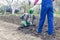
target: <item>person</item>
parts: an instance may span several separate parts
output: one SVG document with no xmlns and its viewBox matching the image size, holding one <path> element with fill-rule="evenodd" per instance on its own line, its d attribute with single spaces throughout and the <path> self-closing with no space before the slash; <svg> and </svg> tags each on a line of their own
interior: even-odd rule
<svg viewBox="0 0 60 40">
<path fill-rule="evenodd" d="M 36 15 L 32 15 L 34 11 L 35 10 L 31 10 L 31 8 L 28 13 L 25 13 L 20 16 L 22 26 L 24 27 L 28 27 L 34 24 L 34 21 L 36 17 L 34 16 Z M 32 18 L 32 22 L 31 20 Z"/>
<path fill-rule="evenodd" d="M 53 1 L 55 0 L 42 0 L 41 9 L 40 17 L 39 22 L 38 29 L 38 33 L 42 33 L 43 26 L 45 21 L 46 16 L 47 14 L 48 24 L 48 32 L 47 30 L 48 35 L 53 35 L 54 33 L 54 14 L 53 16 L 54 12 L 53 7 Z"/>
</svg>

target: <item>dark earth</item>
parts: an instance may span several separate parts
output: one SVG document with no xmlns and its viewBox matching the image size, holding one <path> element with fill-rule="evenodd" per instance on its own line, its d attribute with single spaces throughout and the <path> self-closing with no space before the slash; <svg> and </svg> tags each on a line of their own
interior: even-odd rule
<svg viewBox="0 0 60 40">
<path fill-rule="evenodd" d="M 16 30 L 20 32 L 20 31 L 24 33 L 25 34 L 31 34 L 29 35 L 34 36 L 38 38 L 39 37 L 43 39 L 41 40 L 60 40 L 60 18 L 56 17 L 54 19 L 54 27 L 55 35 L 50 37 L 51 36 L 47 35 L 47 30 L 48 26 L 47 21 L 46 19 L 43 29 L 42 35 L 38 35 L 37 33 L 38 25 L 38 21 L 39 17 L 36 17 L 36 19 L 34 23 L 35 23 L 35 26 L 32 26 L 25 28 L 22 29 L 22 27 L 19 31 L 18 28 L 21 27 L 21 22 L 20 24 L 21 20 L 19 16 L 0 16 L 0 20 L 10 23 L 17 24 L 15 25 L 20 25 Z"/>
</svg>

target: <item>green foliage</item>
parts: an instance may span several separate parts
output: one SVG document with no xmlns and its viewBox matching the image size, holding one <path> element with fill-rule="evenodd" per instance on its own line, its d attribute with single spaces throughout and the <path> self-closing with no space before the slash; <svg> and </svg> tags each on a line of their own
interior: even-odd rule
<svg viewBox="0 0 60 40">
<path fill-rule="evenodd" d="M 56 17 L 60 17 L 60 11 L 56 11 L 58 12 L 55 12 L 54 16 Z"/>
</svg>

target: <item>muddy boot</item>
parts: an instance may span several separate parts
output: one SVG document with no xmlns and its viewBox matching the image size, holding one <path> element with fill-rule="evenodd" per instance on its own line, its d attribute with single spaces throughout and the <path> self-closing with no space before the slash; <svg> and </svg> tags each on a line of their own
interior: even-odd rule
<svg viewBox="0 0 60 40">
<path fill-rule="evenodd" d="M 29 29 L 29 28 L 25 26 L 24 28 L 24 26 L 20 26 L 19 28 L 18 26 L 18 30 L 20 30 Z"/>
<path fill-rule="evenodd" d="M 50 35 L 46 33 L 44 39 L 45 40 L 54 40 L 54 39 L 56 35 L 54 34 Z"/>
<path fill-rule="evenodd" d="M 38 37 L 44 38 L 42 37 L 44 37 L 44 34 L 42 33 L 38 33 L 38 32 L 34 34 Z"/>
<path fill-rule="evenodd" d="M 20 25 L 18 28 L 18 30 L 24 29 L 23 25 Z"/>
<path fill-rule="evenodd" d="M 26 23 L 22 23 L 18 28 L 18 30 L 24 29 L 28 26 L 27 25 Z"/>
</svg>

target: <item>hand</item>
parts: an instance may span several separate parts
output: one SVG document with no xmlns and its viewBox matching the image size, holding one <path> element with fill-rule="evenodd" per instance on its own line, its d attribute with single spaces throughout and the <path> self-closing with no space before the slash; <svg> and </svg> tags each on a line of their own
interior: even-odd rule
<svg viewBox="0 0 60 40">
<path fill-rule="evenodd" d="M 36 5 L 38 1 L 39 0 L 35 0 L 34 3 L 34 5 Z"/>
</svg>

